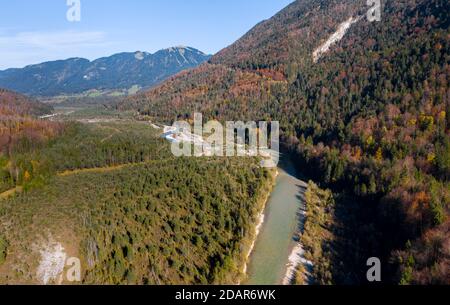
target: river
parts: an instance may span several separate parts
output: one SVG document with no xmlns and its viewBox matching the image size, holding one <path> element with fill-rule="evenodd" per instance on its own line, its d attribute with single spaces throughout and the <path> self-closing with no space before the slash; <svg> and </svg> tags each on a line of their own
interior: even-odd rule
<svg viewBox="0 0 450 305">
<path fill-rule="evenodd" d="M 265 208 L 265 221 L 257 238 L 248 266 L 248 280 L 243 284 L 252 285 L 273 285 L 282 284 L 286 274 L 290 255 L 297 243 L 294 239 L 295 233 L 298 231 L 301 219 L 300 212 L 303 204 L 303 193 L 307 185 L 300 180 L 293 165 L 288 157 L 283 157 L 280 162 L 278 170 L 279 172 L 275 186 Z"/>
</svg>

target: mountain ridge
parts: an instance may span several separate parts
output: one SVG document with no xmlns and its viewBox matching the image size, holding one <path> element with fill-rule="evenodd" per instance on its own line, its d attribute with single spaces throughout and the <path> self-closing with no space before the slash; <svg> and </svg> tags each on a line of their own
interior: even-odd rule
<svg viewBox="0 0 450 305">
<path fill-rule="evenodd" d="M 23 68 L 13 68 L 0 71 L 0 86 L 20 93 L 39 96 L 52 96 L 60 94 L 75 94 L 94 89 L 103 90 L 129 89 L 134 86 L 141 88 L 151 87 L 182 70 L 195 67 L 208 60 L 211 56 L 191 47 L 172 47 L 152 53 L 139 51 L 133 52 L 123 52 L 100 58 L 91 61 L 87 59 L 77 57 L 40 63 L 27 66 Z"/>
</svg>

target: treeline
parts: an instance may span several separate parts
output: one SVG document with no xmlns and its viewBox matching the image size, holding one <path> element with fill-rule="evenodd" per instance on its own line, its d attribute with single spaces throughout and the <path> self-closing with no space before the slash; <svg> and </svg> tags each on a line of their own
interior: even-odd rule
<svg viewBox="0 0 450 305">
<path fill-rule="evenodd" d="M 300 240 L 304 250 L 304 258 L 312 263 L 312 267 L 305 264 L 300 264 L 298 268 L 294 284 L 303 285 L 307 283 L 312 284 L 329 285 L 335 283 L 335 277 L 334 273 L 337 273 L 337 253 L 336 248 L 337 240 L 336 220 L 334 216 L 336 205 L 332 194 L 330 190 L 322 190 L 310 180 L 304 196 L 306 209 L 304 225 Z"/>
<path fill-rule="evenodd" d="M 334 193 L 330 190 L 321 188 L 311 180 L 304 195 L 306 211 L 303 229 L 300 233 L 300 238 L 304 251 L 304 258 L 310 263 L 299 265 L 294 284 L 333 285 L 339 284 L 350 285 L 356 283 L 367 283 L 367 260 L 372 257 L 382 257 L 385 240 L 382 240 L 382 232 L 379 232 L 374 224 L 373 215 L 377 208 L 376 202 L 360 201 L 361 199 L 341 193 Z M 382 260 L 382 273 L 385 283 L 390 267 L 388 262 Z"/>
</svg>

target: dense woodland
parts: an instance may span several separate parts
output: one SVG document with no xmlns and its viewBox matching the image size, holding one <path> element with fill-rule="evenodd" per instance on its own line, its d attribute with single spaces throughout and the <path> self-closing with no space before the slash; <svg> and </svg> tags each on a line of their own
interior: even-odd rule
<svg viewBox="0 0 450 305">
<path fill-rule="evenodd" d="M 445 0 L 415 0 L 383 1 L 382 22 L 369 23 L 365 17 L 353 25 L 344 38 L 317 62 L 313 63 L 312 52 L 322 43 L 349 17 L 364 16 L 367 10 L 364 1 L 312 0 L 295 2 L 269 20 L 259 24 L 235 44 L 220 52 L 207 63 L 196 69 L 181 73 L 155 89 L 128 99 L 120 104 L 120 109 L 136 109 L 142 114 L 172 121 L 178 117 L 190 117 L 195 111 L 204 113 L 205 119 L 234 120 L 279 120 L 282 126 L 284 143 L 291 151 L 300 171 L 324 187 L 331 188 L 347 214 L 333 216 L 336 222 L 348 227 L 362 222 L 361 227 L 343 236 L 353 246 L 339 248 L 331 276 L 325 283 L 358 283 L 366 281 L 361 271 L 368 257 L 375 256 L 381 257 L 388 282 L 406 284 L 450 284 L 449 214 L 450 192 L 450 59 L 449 2 Z M 357 260 L 346 263 L 342 258 L 354 252 Z M 337 272 L 344 265 L 344 276 Z M 332 234 L 339 235 L 343 230 L 334 230 Z"/>
<path fill-rule="evenodd" d="M 25 168 L 20 168 L 13 160 L 23 151 L 28 151 L 43 146 L 50 140 L 62 134 L 65 128 L 64 124 L 46 121 L 37 119 L 37 116 L 44 115 L 51 113 L 53 109 L 52 107 L 38 102 L 25 96 L 6 90 L 0 88 L 0 193 L 17 185 L 30 178 L 30 172 L 27 173 Z"/>
<path fill-rule="evenodd" d="M 14 153 L 9 156 L 9 164 L 17 169 L 20 179 L 13 181 L 24 189 L 12 197 L 0 198 L 0 283 L 37 283 L 36 268 L 41 259 L 40 252 L 51 239 L 60 243 L 69 255 L 81 258 L 83 284 L 186 284 L 235 283 L 243 278 L 242 271 L 254 232 L 254 224 L 269 191 L 273 174 L 258 166 L 258 160 L 251 158 L 176 158 L 171 155 L 169 144 L 147 123 L 127 121 L 92 124 L 64 123 L 64 133 L 38 145 L 14 146 Z"/>
</svg>

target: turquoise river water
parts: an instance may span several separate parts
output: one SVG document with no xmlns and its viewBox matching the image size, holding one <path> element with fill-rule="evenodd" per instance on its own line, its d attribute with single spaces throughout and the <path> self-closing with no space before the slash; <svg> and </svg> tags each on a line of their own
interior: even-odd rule
<svg viewBox="0 0 450 305">
<path fill-rule="evenodd" d="M 279 173 L 275 186 L 265 208 L 265 220 L 257 239 L 248 266 L 248 280 L 243 284 L 252 285 L 272 285 L 281 284 L 286 274 L 289 257 L 295 244 L 294 237 L 298 229 L 300 221 L 299 214 L 303 201 L 302 192 L 306 186 L 304 182 L 299 179 L 292 163 L 288 158 L 282 158 L 278 169 Z"/>
</svg>

